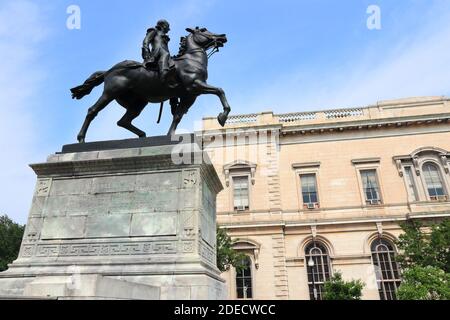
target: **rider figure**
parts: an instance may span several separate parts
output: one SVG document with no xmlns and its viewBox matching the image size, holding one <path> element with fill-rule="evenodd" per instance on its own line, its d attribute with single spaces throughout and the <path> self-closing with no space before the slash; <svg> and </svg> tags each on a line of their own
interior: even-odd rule
<svg viewBox="0 0 450 320">
<path fill-rule="evenodd" d="M 171 40 L 167 34 L 170 30 L 169 23 L 163 19 L 158 21 L 155 28 L 149 28 L 143 42 L 142 51 L 142 56 L 144 60 L 144 67 L 149 68 L 157 64 L 159 69 L 161 82 L 168 84 L 171 88 L 175 85 L 168 83 L 170 71 L 175 70 L 170 68 L 170 55 L 168 47 L 168 42 Z M 151 44 L 151 50 L 149 49 Z"/>
</svg>

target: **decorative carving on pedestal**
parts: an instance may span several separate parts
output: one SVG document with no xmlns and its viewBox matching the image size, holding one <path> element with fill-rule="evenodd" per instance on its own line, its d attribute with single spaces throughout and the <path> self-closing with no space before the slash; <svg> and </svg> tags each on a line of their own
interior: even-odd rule
<svg viewBox="0 0 450 320">
<path fill-rule="evenodd" d="M 37 248 L 35 256 L 38 257 L 59 257 L 104 256 L 127 255 L 166 254 L 177 253 L 177 241 L 156 241 L 154 242 L 116 242 L 96 244 L 88 243 L 80 243 L 76 244 L 68 243 L 42 245 L 44 244 L 34 245 L 25 245 L 22 249 L 22 257 L 32 257 L 35 248 Z"/>
<path fill-rule="evenodd" d="M 195 242 L 193 241 L 183 241 L 182 244 L 182 252 L 186 253 L 190 253 L 194 252 L 195 248 Z"/>
<path fill-rule="evenodd" d="M 34 245 L 22 245 L 21 253 L 21 257 L 28 258 L 28 257 L 32 257 L 34 254 L 34 250 L 36 246 Z"/>
<path fill-rule="evenodd" d="M 49 178 L 45 179 L 38 179 L 37 181 L 35 195 L 38 196 L 48 196 L 48 195 L 50 191 L 51 179 Z"/>
<path fill-rule="evenodd" d="M 195 171 L 183 171 L 183 181 L 184 187 L 190 188 L 191 187 L 195 186 L 197 183 L 197 175 Z"/>
</svg>

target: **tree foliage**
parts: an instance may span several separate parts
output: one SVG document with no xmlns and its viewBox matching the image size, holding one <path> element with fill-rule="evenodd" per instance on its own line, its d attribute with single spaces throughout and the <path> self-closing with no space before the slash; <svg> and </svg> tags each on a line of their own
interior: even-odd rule
<svg viewBox="0 0 450 320">
<path fill-rule="evenodd" d="M 231 265 L 237 269 L 241 269 L 244 267 L 243 263 L 243 259 L 246 258 L 244 254 L 234 250 L 233 246 L 236 241 L 233 241 L 228 235 L 224 229 L 217 227 L 217 265 L 218 269 L 222 272 L 229 270 Z"/>
<path fill-rule="evenodd" d="M 424 226 L 421 222 L 412 220 L 401 224 L 404 233 L 400 235 L 397 241 L 397 245 L 401 253 L 396 257 L 403 271 L 402 276 L 402 281 L 397 293 L 398 298 L 402 300 L 437 300 L 450 298 L 450 288 L 449 284 L 450 276 L 450 219 L 444 219 L 440 223 L 436 223 L 430 226 Z"/>
<path fill-rule="evenodd" d="M 17 258 L 20 248 L 21 242 L 23 235 L 25 226 L 17 224 L 10 219 L 7 215 L 2 215 L 4 216 L 0 216 L 0 271 L 3 271 L 7 269 L 7 265 Z"/>
<path fill-rule="evenodd" d="M 397 292 L 397 296 L 399 300 L 446 300 L 450 299 L 450 274 L 438 268 L 430 266 L 425 267 L 419 266 L 414 266 L 404 271 L 401 284 Z"/>
<path fill-rule="evenodd" d="M 322 296 L 323 300 L 360 300 L 362 294 L 362 290 L 365 284 L 360 280 L 343 281 L 341 272 L 335 272 L 332 277 L 328 280 L 324 282 L 324 290 Z"/>
<path fill-rule="evenodd" d="M 426 229 L 421 222 L 412 220 L 405 222 L 401 226 L 404 232 L 397 241 L 397 245 L 401 252 L 397 257 L 398 262 L 403 270 L 417 266 L 427 267 L 432 266 L 440 269 L 448 273 L 450 272 L 450 219 L 444 219 L 441 223 L 433 224 L 428 232 L 423 229 Z"/>
</svg>

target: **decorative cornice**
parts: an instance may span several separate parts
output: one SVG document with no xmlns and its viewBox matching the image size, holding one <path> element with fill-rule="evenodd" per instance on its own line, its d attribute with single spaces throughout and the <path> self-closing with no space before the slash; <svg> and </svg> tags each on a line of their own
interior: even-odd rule
<svg viewBox="0 0 450 320">
<path fill-rule="evenodd" d="M 239 229 L 276 227 L 281 228 L 291 228 L 300 227 L 311 228 L 311 226 L 328 225 L 364 224 L 368 223 L 370 224 L 380 222 L 393 222 L 404 221 L 408 219 L 440 218 L 445 217 L 450 217 L 450 211 L 437 213 L 431 213 L 427 212 L 410 214 L 397 215 L 393 215 L 389 217 L 384 216 L 382 217 L 352 218 L 342 218 L 330 220 L 324 220 L 318 221 L 317 219 L 313 219 L 306 221 L 299 222 L 289 221 L 267 222 L 263 221 L 257 222 L 253 221 L 246 223 L 247 222 L 231 223 L 220 223 L 220 227 L 226 229 Z"/>
<path fill-rule="evenodd" d="M 355 165 L 356 164 L 360 164 L 375 163 L 379 163 L 381 158 L 379 157 L 373 157 L 371 158 L 352 159 L 351 162 L 351 163 Z"/>
<path fill-rule="evenodd" d="M 427 147 L 422 147 L 415 150 L 410 154 L 411 157 L 418 156 L 419 156 L 419 154 L 428 152 L 431 153 L 435 153 L 441 155 L 450 156 L 450 153 L 447 151 L 441 148 L 430 146 L 425 146 Z"/>
<path fill-rule="evenodd" d="M 248 161 L 242 160 L 237 160 L 225 165 L 224 164 L 223 170 L 224 168 L 224 173 L 226 185 L 228 188 L 229 184 L 229 179 L 230 171 L 237 170 L 245 170 L 250 172 L 252 185 L 256 184 L 255 183 L 255 174 L 257 165 L 254 163 Z"/>
<path fill-rule="evenodd" d="M 54 161 L 43 163 L 29 164 L 39 178 L 47 177 L 76 176 L 82 176 L 96 174 L 100 174 L 129 173 L 143 171 L 178 170 L 193 168 L 200 168 L 200 173 L 205 177 L 207 182 L 214 192 L 219 193 L 223 188 L 222 184 L 213 165 L 210 162 L 209 156 L 206 152 L 198 150 L 189 153 L 188 155 L 184 154 L 183 160 L 189 163 L 174 164 L 171 152 L 165 152 L 161 154 L 142 155 L 134 156 L 84 160 Z"/>
<path fill-rule="evenodd" d="M 404 127 L 414 125 L 440 123 L 448 122 L 450 119 L 450 113 L 446 113 L 442 114 L 438 114 L 414 116 L 373 119 L 359 120 L 326 123 L 322 123 L 305 125 L 304 124 L 285 126 L 280 130 L 283 135 L 290 134 L 295 134 L 299 133 L 304 134 L 311 134 L 335 132 L 341 132 L 351 130 L 366 130 L 377 129 L 385 127 L 389 128 Z"/>
<path fill-rule="evenodd" d="M 376 106 L 385 109 L 389 109 L 404 108 L 405 106 L 410 107 L 418 107 L 432 105 L 440 104 L 444 104 L 445 102 L 450 100 L 447 96 L 428 96 L 426 97 L 419 97 L 402 99 L 378 101 Z"/>
<path fill-rule="evenodd" d="M 203 139 L 204 142 L 206 142 L 210 139 L 219 135 L 226 136 L 237 136 L 241 135 L 248 136 L 253 135 L 259 132 L 264 132 L 262 133 L 271 132 L 277 132 L 282 130 L 282 124 L 276 123 L 274 124 L 269 124 L 253 125 L 249 124 L 248 126 L 234 127 L 217 128 L 206 130 L 196 132 L 197 139 Z"/>
<path fill-rule="evenodd" d="M 248 250 L 253 252 L 254 261 L 255 267 L 257 270 L 259 267 L 259 260 L 260 244 L 257 243 L 249 239 L 242 239 L 240 238 L 234 243 L 233 248 L 236 250 Z"/>
<path fill-rule="evenodd" d="M 450 157 L 450 152 L 447 151 L 441 148 L 434 147 L 430 146 L 425 146 L 427 147 L 422 147 L 413 151 L 410 155 L 404 155 L 394 156 L 393 159 L 395 161 L 399 175 L 403 177 L 403 165 L 402 167 L 403 162 L 411 162 L 413 165 L 417 176 L 421 175 L 420 174 L 419 161 L 421 154 L 426 153 L 432 153 L 439 157 L 439 161 L 440 161 L 446 173 L 449 173 L 449 167 L 448 160 Z"/>
<path fill-rule="evenodd" d="M 291 168 L 296 169 L 311 168 L 320 167 L 321 162 L 306 162 L 302 163 L 293 163 Z"/>
</svg>

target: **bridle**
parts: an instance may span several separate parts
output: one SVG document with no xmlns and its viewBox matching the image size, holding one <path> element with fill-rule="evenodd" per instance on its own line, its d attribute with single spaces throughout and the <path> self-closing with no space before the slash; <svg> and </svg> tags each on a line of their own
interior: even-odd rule
<svg viewBox="0 0 450 320">
<path fill-rule="evenodd" d="M 208 60 L 214 53 L 215 53 L 219 51 L 219 47 L 221 46 L 221 42 L 219 41 L 218 41 L 212 37 L 202 33 L 198 34 L 196 34 L 193 36 L 199 35 L 204 37 L 208 40 L 209 40 L 208 44 L 204 47 L 209 48 L 213 48 L 207 55 Z M 205 49 L 202 47 L 200 48 L 198 48 L 190 50 L 184 52 L 184 54 L 192 53 L 209 50 L 210 49 Z"/>
</svg>

